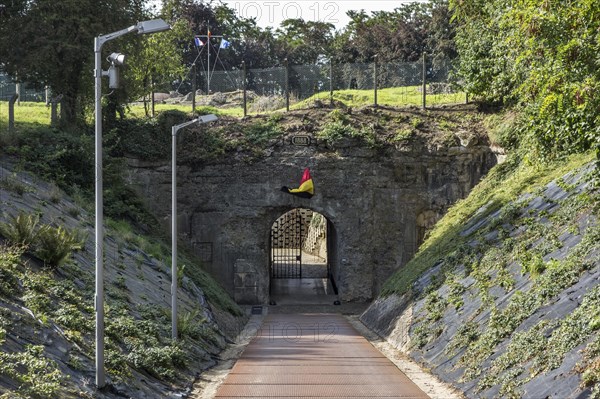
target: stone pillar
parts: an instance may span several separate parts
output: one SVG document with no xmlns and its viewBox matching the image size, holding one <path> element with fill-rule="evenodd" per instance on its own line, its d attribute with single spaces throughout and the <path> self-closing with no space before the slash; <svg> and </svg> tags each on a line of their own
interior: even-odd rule
<svg viewBox="0 0 600 399">
<path fill-rule="evenodd" d="M 259 296 L 259 277 L 256 266 L 253 263 L 246 259 L 236 259 L 234 266 L 234 299 L 237 304 L 254 305 L 261 303 Z"/>
</svg>

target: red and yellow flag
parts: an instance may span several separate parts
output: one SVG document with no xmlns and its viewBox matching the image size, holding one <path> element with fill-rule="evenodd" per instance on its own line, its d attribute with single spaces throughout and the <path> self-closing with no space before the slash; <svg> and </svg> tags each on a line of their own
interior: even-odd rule
<svg viewBox="0 0 600 399">
<path fill-rule="evenodd" d="M 294 189 L 291 189 L 285 186 L 283 186 L 281 190 L 290 194 L 298 196 L 305 198 L 311 198 L 314 194 L 314 188 L 313 181 L 310 174 L 309 168 L 305 168 L 299 187 Z"/>
</svg>

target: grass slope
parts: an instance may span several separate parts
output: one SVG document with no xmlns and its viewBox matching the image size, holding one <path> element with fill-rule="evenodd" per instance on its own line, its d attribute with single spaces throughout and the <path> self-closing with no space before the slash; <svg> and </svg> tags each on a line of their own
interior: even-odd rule
<svg viewBox="0 0 600 399">
<path fill-rule="evenodd" d="M 409 294 L 414 302 L 410 328 L 411 355 L 465 391 L 468 397 L 573 397 L 579 395 L 600 398 L 600 289 L 597 283 L 600 264 L 600 195 L 598 169 L 593 165 L 594 155 L 590 153 L 540 165 L 522 161 L 513 154 L 506 163 L 496 166 L 467 198 L 455 204 L 434 228 L 413 259 L 386 282 L 383 295 Z"/>
<path fill-rule="evenodd" d="M 83 207 L 64 194 L 56 185 L 46 183 L 28 174 L 0 169 L 0 201 L 3 213 L 0 220 L 0 399 L 49 398 L 97 398 L 94 386 L 90 382 L 94 380 L 94 251 L 93 216 L 85 202 Z M 169 248 L 160 238 L 150 237 L 135 229 L 125 220 L 106 220 L 106 234 L 104 260 L 106 307 L 105 361 L 110 388 L 102 397 L 166 397 L 176 392 L 184 392 L 202 370 L 214 363 L 213 357 L 225 346 L 225 336 L 221 330 L 233 333 L 242 312 L 223 289 L 200 266 L 198 261 L 182 252 L 179 261 L 179 341 L 171 341 Z M 42 263 L 39 247 L 52 252 L 52 247 L 35 239 L 46 226 L 59 226 L 62 232 L 78 232 L 83 241 L 82 249 L 56 261 L 52 257 Z M 58 235 L 53 242 L 60 247 L 65 235 Z M 13 218 L 20 214 L 28 217 Z"/>
</svg>

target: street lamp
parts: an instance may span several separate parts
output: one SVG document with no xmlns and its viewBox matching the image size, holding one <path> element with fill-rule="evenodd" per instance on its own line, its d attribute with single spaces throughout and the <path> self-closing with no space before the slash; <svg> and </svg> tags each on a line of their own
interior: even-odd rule
<svg viewBox="0 0 600 399">
<path fill-rule="evenodd" d="M 177 179 L 176 154 L 177 134 L 179 130 L 185 127 L 196 123 L 198 124 L 212 122 L 218 119 L 214 114 L 210 114 L 201 116 L 193 120 L 180 124 L 172 126 L 172 215 L 171 219 L 172 237 L 172 280 L 171 291 L 172 313 L 172 339 L 177 341 L 177 254 Z"/>
<path fill-rule="evenodd" d="M 95 67 L 94 71 L 95 83 L 95 203 L 95 234 L 96 248 L 95 267 L 96 279 L 95 286 L 96 290 L 95 297 L 96 327 L 96 386 L 101 389 L 105 384 L 104 355 L 104 313 L 103 270 L 103 241 L 104 237 L 103 214 L 102 149 L 102 135 L 101 80 L 102 76 L 109 76 L 111 89 L 118 83 L 118 74 L 114 68 L 118 65 L 122 65 L 125 59 L 122 54 L 114 53 L 108 58 L 111 63 L 111 70 L 103 72 L 101 62 L 101 50 L 103 45 L 109 41 L 131 32 L 146 33 L 153 33 L 167 30 L 171 28 L 163 19 L 157 19 L 142 22 L 119 31 L 96 37 L 94 43 Z"/>
</svg>

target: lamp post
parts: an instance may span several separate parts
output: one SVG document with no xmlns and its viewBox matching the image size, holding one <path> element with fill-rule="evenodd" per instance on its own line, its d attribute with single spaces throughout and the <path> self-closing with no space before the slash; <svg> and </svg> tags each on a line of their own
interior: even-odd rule
<svg viewBox="0 0 600 399">
<path fill-rule="evenodd" d="M 171 292 L 172 314 L 172 339 L 176 341 L 178 337 L 177 326 L 177 178 L 176 155 L 177 134 L 179 130 L 187 126 L 197 123 L 206 123 L 214 121 L 218 119 L 214 114 L 210 114 L 201 116 L 193 120 L 180 124 L 172 126 L 172 214 L 171 218 L 172 238 L 172 279 Z"/>
<path fill-rule="evenodd" d="M 108 58 L 112 65 L 109 71 L 103 71 L 101 64 L 101 50 L 103 45 L 109 41 L 131 32 L 142 34 L 154 33 L 171 29 L 170 25 L 161 19 L 140 22 L 123 30 L 99 36 L 94 39 L 94 47 L 95 65 L 94 69 L 95 85 L 95 216 L 95 238 L 96 244 L 95 267 L 96 278 L 95 287 L 96 339 L 96 384 L 97 388 L 105 387 L 104 352 L 104 298 L 103 277 L 103 241 L 104 237 L 103 214 L 102 135 L 101 80 L 102 76 L 109 76 L 111 88 L 118 86 L 118 72 L 115 67 L 124 63 L 124 55 L 115 52 Z"/>
</svg>

